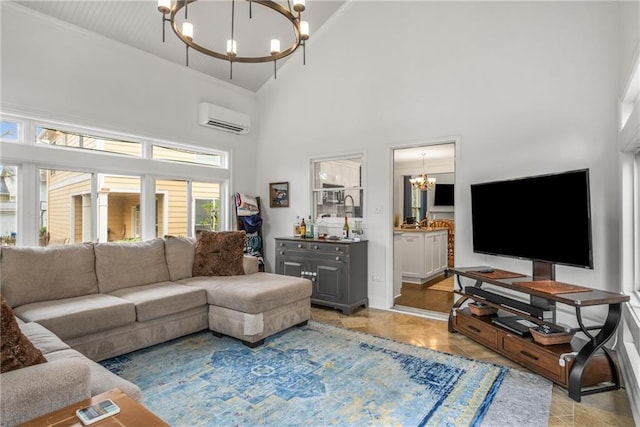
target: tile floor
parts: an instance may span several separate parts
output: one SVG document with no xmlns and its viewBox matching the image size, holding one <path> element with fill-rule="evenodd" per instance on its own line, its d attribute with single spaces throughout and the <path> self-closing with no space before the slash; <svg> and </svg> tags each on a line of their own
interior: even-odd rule
<svg viewBox="0 0 640 427">
<path fill-rule="evenodd" d="M 460 334 L 448 332 L 446 322 L 390 311 L 371 309 L 359 309 L 354 314 L 347 316 L 334 309 L 317 306 L 312 306 L 312 320 L 334 325 L 441 351 L 465 356 L 518 369 L 524 369 L 513 362 L 491 351 Z M 632 417 L 628 399 L 624 389 L 584 396 L 579 404 L 569 398 L 565 389 L 554 385 L 550 415 L 548 422 L 548 426 L 587 426 L 591 427 L 608 426 L 636 426 Z"/>
</svg>

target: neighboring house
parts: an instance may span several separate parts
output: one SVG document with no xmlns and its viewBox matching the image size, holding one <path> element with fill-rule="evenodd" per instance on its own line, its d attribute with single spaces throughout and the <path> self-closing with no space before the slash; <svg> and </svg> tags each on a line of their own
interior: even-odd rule
<svg viewBox="0 0 640 427">
<path fill-rule="evenodd" d="M 42 202 L 48 209 L 42 211 L 51 245 L 92 241 L 92 201 L 91 194 L 92 174 L 67 170 L 43 169 L 45 183 Z M 169 235 L 189 235 L 187 216 L 190 208 L 194 230 L 219 230 L 219 211 L 220 185 L 212 183 L 191 183 L 192 206 L 189 206 L 185 180 L 156 180 L 155 237 Z M 99 173 L 97 177 L 97 195 L 98 211 L 97 241 L 101 242 L 140 239 L 141 233 L 140 200 L 141 177 L 115 175 Z M 41 129 L 38 139 L 40 143 L 136 156 L 140 156 L 140 144 L 93 137 L 48 129 Z M 180 151 L 171 160 L 195 162 L 198 155 L 187 151 Z"/>
</svg>

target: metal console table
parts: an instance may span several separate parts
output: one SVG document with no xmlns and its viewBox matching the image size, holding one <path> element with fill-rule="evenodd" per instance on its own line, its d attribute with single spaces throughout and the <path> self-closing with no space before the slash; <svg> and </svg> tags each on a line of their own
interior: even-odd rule
<svg viewBox="0 0 640 427">
<path fill-rule="evenodd" d="M 537 324 L 545 324 L 559 328 L 555 323 L 555 305 L 559 303 L 574 307 L 579 328 L 567 329 L 566 332 L 581 332 L 586 336 L 586 340 L 574 337 L 571 346 L 545 346 L 533 343 L 530 339 L 523 339 L 519 342 L 528 349 L 521 352 L 526 355 L 539 348 L 540 354 L 533 355 L 536 361 L 550 355 L 559 357 L 560 366 L 564 366 L 563 358 L 568 354 L 575 356 L 568 372 L 567 385 L 553 377 L 549 378 L 566 387 L 571 398 L 579 402 L 584 395 L 620 388 L 620 378 L 615 356 L 604 344 L 613 337 L 620 322 L 622 304 L 630 299 L 627 295 L 583 287 L 549 280 L 535 281 L 531 277 L 486 267 L 449 268 L 446 273 L 457 275 L 458 288 L 455 292 L 462 297 L 457 300 L 452 308 L 449 318 L 449 332 L 458 331 L 475 339 L 472 332 L 480 329 L 471 326 L 471 333 L 458 325 L 455 317 L 462 314 L 467 322 L 475 322 L 485 330 L 508 336 L 507 332 L 478 317 L 472 315 L 462 307 L 465 302 L 472 299 L 517 315 Z M 597 352 L 603 354 L 610 368 L 611 380 L 607 384 L 583 389 L 583 377 L 591 360 Z M 605 304 L 608 308 L 606 318 L 602 324 L 589 326 L 585 325 L 581 309 Z M 526 303 L 481 289 L 484 283 L 530 295 L 530 302 Z M 496 339 L 495 351 L 520 362 L 509 350 L 500 346 L 499 339 Z M 476 280 L 473 286 L 463 287 L 459 277 L 464 277 Z M 524 365 L 535 371 L 536 366 L 528 364 Z M 494 327 L 497 331 L 489 330 Z M 486 345 L 486 338 L 482 343 Z"/>
</svg>

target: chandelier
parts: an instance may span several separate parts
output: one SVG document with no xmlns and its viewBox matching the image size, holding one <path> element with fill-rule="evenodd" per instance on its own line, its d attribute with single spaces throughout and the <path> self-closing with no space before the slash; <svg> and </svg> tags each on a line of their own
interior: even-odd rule
<svg viewBox="0 0 640 427">
<path fill-rule="evenodd" d="M 162 39 L 165 43 L 165 23 L 169 22 L 175 34 L 186 46 L 186 66 L 189 66 L 189 47 L 207 55 L 219 59 L 228 61 L 230 65 L 230 78 L 233 78 L 233 62 L 252 63 L 263 63 L 273 61 L 274 65 L 274 78 L 277 78 L 276 69 L 276 61 L 290 55 L 301 46 L 303 50 L 303 65 L 306 61 L 305 54 L 305 44 L 309 37 L 309 27 L 308 22 L 302 20 L 302 13 L 305 9 L 305 0 L 293 0 L 293 7 L 288 0 L 286 7 L 272 0 L 243 0 L 249 2 L 249 18 L 252 19 L 252 3 L 265 7 L 267 11 L 278 13 L 288 21 L 293 27 L 294 37 L 292 44 L 282 50 L 280 44 L 280 40 L 275 38 L 265 42 L 264 55 L 252 56 L 243 56 L 238 54 L 239 50 L 235 32 L 235 6 L 236 0 L 231 0 L 231 9 L 229 35 L 226 41 L 226 52 L 203 46 L 201 39 L 196 39 L 193 22 L 189 21 L 188 13 L 189 5 L 199 0 L 158 0 L 158 10 L 162 15 L 163 31 Z M 181 9 L 184 9 L 184 19 L 181 29 L 176 17 Z"/>
<path fill-rule="evenodd" d="M 423 171 L 422 175 L 415 178 L 410 178 L 410 182 L 413 187 L 421 190 L 422 191 L 430 190 L 434 188 L 436 182 L 436 178 L 431 178 L 426 174 L 425 169 L 424 162 L 426 153 L 422 153 L 422 161 Z"/>
</svg>

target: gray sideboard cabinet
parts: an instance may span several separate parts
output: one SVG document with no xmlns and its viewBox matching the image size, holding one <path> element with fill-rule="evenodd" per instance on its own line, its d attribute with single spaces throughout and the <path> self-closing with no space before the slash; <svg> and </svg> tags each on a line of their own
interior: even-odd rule
<svg viewBox="0 0 640 427">
<path fill-rule="evenodd" d="M 359 306 L 368 307 L 367 286 L 367 241 L 354 242 L 346 241 L 325 241 L 295 238 L 276 238 L 276 274 L 307 278 L 312 281 L 313 287 L 311 302 L 314 304 L 327 306 L 342 310 L 343 313 L 349 315 Z"/>
</svg>

